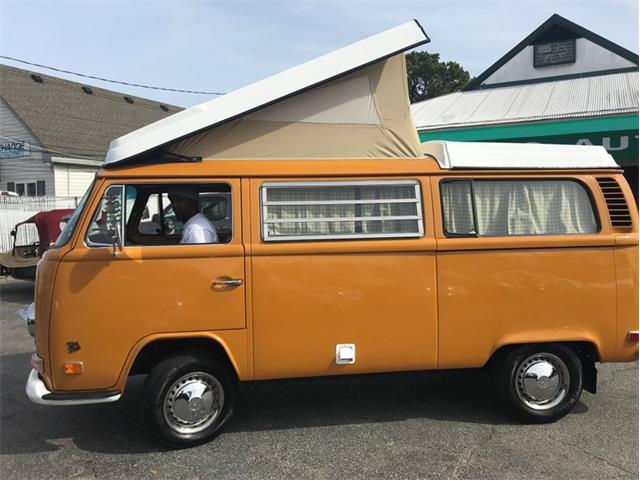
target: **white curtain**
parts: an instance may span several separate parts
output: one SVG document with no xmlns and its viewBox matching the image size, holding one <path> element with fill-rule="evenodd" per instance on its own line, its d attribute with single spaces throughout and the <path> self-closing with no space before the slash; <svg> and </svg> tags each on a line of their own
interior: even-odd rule
<svg viewBox="0 0 640 480">
<path fill-rule="evenodd" d="M 473 182 L 473 193 L 476 211 L 478 236 L 539 235 L 595 233 L 598 227 L 589 197 L 584 187 L 577 182 L 568 180 L 533 180 L 489 181 L 479 180 Z M 452 182 L 443 184 L 443 204 L 445 211 L 445 224 L 449 232 L 467 234 L 473 233 L 473 224 L 470 182 Z"/>
<path fill-rule="evenodd" d="M 446 232 L 461 235 L 476 235 L 473 214 L 471 192 L 471 181 L 452 181 L 441 183 L 444 223 Z"/>
</svg>

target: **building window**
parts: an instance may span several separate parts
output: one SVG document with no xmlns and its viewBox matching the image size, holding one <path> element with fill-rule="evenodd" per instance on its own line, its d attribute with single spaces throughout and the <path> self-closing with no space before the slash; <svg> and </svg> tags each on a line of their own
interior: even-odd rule
<svg viewBox="0 0 640 480">
<path fill-rule="evenodd" d="M 37 196 L 45 196 L 45 181 L 39 180 L 38 182 L 37 180 L 36 192 Z"/>
<path fill-rule="evenodd" d="M 27 186 L 27 196 L 36 196 L 36 183 L 28 183 Z"/>
<path fill-rule="evenodd" d="M 418 182 L 413 180 L 402 181 L 337 181 L 315 182 L 276 182 L 263 184 L 261 193 L 262 205 L 262 233 L 264 241 L 287 241 L 345 239 L 414 238 L 423 236 L 424 231 L 420 187 Z"/>
<path fill-rule="evenodd" d="M 449 236 L 484 236 L 488 237 L 503 236 L 582 234 L 596 233 L 599 229 L 590 196 L 584 186 L 576 180 L 448 180 L 441 182 L 441 195 L 445 233 Z"/>
<path fill-rule="evenodd" d="M 19 183 L 15 185 L 16 189 L 15 191 L 18 195 L 23 196 L 25 193 L 25 184 L 23 183 Z"/>
<path fill-rule="evenodd" d="M 16 191 L 15 182 L 8 182 L 7 185 L 7 190 L 11 192 L 15 192 Z"/>
</svg>

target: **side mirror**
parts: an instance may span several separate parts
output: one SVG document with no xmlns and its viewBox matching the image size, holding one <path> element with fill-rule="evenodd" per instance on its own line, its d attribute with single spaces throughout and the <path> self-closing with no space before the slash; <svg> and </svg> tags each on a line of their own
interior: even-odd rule
<svg viewBox="0 0 640 480">
<path fill-rule="evenodd" d="M 150 216 L 149 208 L 146 205 L 143 211 L 141 219 L 144 220 L 148 219 Z"/>
</svg>

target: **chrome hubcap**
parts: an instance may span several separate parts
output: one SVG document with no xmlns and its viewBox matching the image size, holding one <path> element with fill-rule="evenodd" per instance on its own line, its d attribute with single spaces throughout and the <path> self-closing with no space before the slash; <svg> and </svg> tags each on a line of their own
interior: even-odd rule
<svg viewBox="0 0 640 480">
<path fill-rule="evenodd" d="M 529 357 L 520 364 L 515 380 L 517 393 L 521 401 L 527 406 L 535 410 L 548 410 L 558 405 L 567 395 L 570 383 L 570 378 L 567 366 L 559 357 L 549 353 L 539 353 Z"/>
<path fill-rule="evenodd" d="M 207 428 L 218 418 L 224 404 L 224 394 L 222 386 L 218 380 L 210 374 L 202 372 L 195 372 L 183 376 L 171 385 L 165 397 L 163 410 L 165 420 L 171 429 L 182 434 L 190 434 L 197 433 Z"/>
</svg>

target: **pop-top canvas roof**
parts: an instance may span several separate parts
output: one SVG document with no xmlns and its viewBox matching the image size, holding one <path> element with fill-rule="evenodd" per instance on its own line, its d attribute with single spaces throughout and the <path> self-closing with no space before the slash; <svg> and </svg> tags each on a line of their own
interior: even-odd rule
<svg viewBox="0 0 640 480">
<path fill-rule="evenodd" d="M 106 166 L 134 163 L 153 163 L 166 154 L 192 158 L 213 159 L 362 158 L 422 157 L 420 144 L 410 112 L 403 52 L 430 41 L 417 21 L 412 21 L 330 53 L 205 103 L 192 107 L 112 141 L 105 162 Z"/>
<path fill-rule="evenodd" d="M 557 145 L 526 143 L 457 142 L 441 141 L 430 141 L 422 144 L 423 153 L 436 159 L 441 168 L 452 169 L 550 169 L 601 169 L 620 168 L 612 156 L 601 146 L 569 145 Z"/>
</svg>

